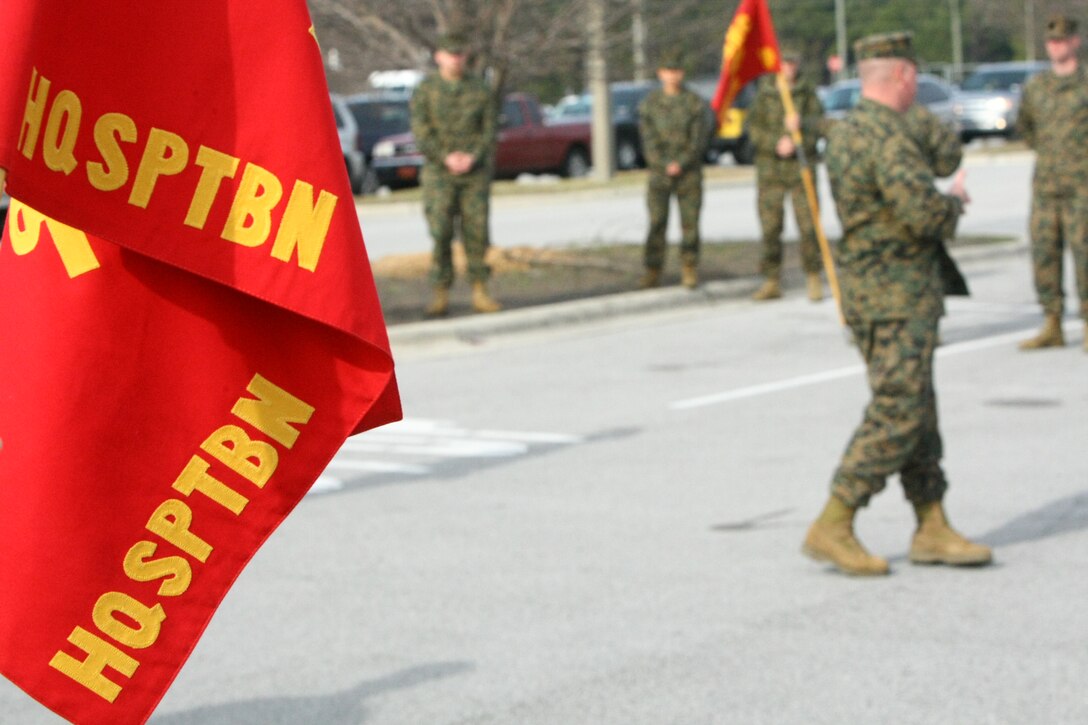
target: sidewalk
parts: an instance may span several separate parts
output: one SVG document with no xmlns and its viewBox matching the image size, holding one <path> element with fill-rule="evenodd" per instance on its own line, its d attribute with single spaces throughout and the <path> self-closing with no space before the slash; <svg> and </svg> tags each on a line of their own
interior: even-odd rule
<svg viewBox="0 0 1088 725">
<path fill-rule="evenodd" d="M 707 281 L 692 291 L 676 285 L 649 290 L 635 290 L 571 300 L 558 301 L 489 314 L 480 314 L 390 325 L 389 334 L 393 347 L 422 346 L 451 342 L 474 343 L 489 337 L 586 323 L 678 308 L 714 305 L 725 301 L 746 302 L 761 282 L 759 275 L 751 274 L 736 279 Z M 1027 254 L 1027 244 L 1022 238 L 1005 242 L 953 246 L 950 251 L 957 260 L 965 265 L 981 260 Z M 793 259 L 783 279 L 784 294 L 790 296 L 803 291 L 803 278 Z M 796 254 L 796 244 L 787 245 L 787 259 Z"/>
</svg>

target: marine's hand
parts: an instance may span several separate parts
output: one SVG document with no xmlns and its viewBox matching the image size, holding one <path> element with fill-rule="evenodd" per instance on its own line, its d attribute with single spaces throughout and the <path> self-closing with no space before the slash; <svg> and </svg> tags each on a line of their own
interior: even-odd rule
<svg viewBox="0 0 1088 725">
<path fill-rule="evenodd" d="M 445 159 L 445 165 L 448 171 L 455 175 L 461 175 L 471 170 L 476 158 L 473 155 L 460 151 L 456 151 L 449 154 Z"/>
<path fill-rule="evenodd" d="M 952 184 L 949 190 L 949 194 L 961 200 L 964 206 L 970 203 L 970 197 L 966 189 L 965 183 L 966 177 L 966 170 L 960 169 L 955 176 Z"/>
<path fill-rule="evenodd" d="M 796 149 L 795 145 L 791 137 L 787 135 L 783 135 L 777 142 L 775 148 L 776 155 L 782 158 L 787 158 L 793 155 Z"/>
<path fill-rule="evenodd" d="M 679 176 L 682 172 L 682 168 L 680 164 L 674 161 L 669 163 L 666 167 L 666 174 L 671 177 Z"/>
</svg>

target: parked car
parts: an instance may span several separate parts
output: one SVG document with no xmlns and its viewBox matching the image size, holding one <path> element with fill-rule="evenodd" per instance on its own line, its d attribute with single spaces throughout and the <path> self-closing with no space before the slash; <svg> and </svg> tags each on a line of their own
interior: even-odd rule
<svg viewBox="0 0 1088 725">
<path fill-rule="evenodd" d="M 364 155 L 368 170 L 363 185 L 364 194 L 371 191 L 377 186 L 376 177 L 371 167 L 373 160 L 373 149 L 378 140 L 384 137 L 410 132 L 410 91 L 379 91 L 357 94 L 345 97 L 345 101 L 355 120 L 359 130 L 359 145 Z"/>
<path fill-rule="evenodd" d="M 590 169 L 591 130 L 586 122 L 546 123 L 537 100 L 523 92 L 505 96 L 499 119 L 499 128 L 495 154 L 495 173 L 497 177 L 512 177 L 522 173 L 556 172 L 569 177 L 584 176 Z M 411 132 L 382 138 L 374 145 L 372 168 L 379 183 L 393 188 L 417 184 L 424 159 Z"/>
<path fill-rule="evenodd" d="M 953 125 L 957 124 L 954 109 L 956 92 L 955 88 L 937 76 L 926 74 L 919 74 L 916 102 L 925 106 L 944 122 Z M 832 84 L 826 91 L 824 102 L 825 115 L 828 119 L 835 120 L 843 118 L 859 101 L 861 91 L 859 79 L 848 79 Z"/>
<path fill-rule="evenodd" d="M 359 137 L 359 129 L 352 114 L 343 98 L 334 94 L 330 96 L 341 148 L 353 194 L 362 193 L 366 167 L 365 157 L 360 147 Z"/>
<path fill-rule="evenodd" d="M 754 149 L 749 138 L 747 123 L 747 111 L 756 96 L 758 80 L 746 84 L 737 95 L 733 103 L 726 113 L 722 123 L 718 124 L 713 110 L 709 108 L 709 103 L 713 98 L 718 86 L 718 78 L 695 79 L 688 85 L 708 102 L 708 114 L 712 130 L 707 149 L 707 161 L 714 164 L 723 153 L 731 153 L 738 165 L 748 165 L 754 162 Z"/>
<path fill-rule="evenodd" d="M 955 99 L 954 112 L 962 138 L 965 142 L 977 137 L 988 136 L 1012 136 L 1019 109 L 1022 88 L 1029 78 L 1049 68 L 1049 62 L 1012 62 L 983 64 L 964 80 Z"/>
<path fill-rule="evenodd" d="M 638 108 L 645 96 L 659 84 L 653 81 L 629 81 L 610 84 L 612 118 L 614 130 L 616 168 L 623 171 L 645 166 L 638 126 Z M 592 94 L 585 94 L 569 97 L 557 104 L 547 119 L 550 124 L 558 125 L 570 123 L 590 124 L 592 116 Z"/>
</svg>

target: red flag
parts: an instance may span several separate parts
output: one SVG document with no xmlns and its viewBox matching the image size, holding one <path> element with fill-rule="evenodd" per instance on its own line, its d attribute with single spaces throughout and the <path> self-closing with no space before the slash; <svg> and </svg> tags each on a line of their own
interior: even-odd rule
<svg viewBox="0 0 1088 725">
<path fill-rule="evenodd" d="M 228 3 L 73 3 L 66 0 L 9 0 L 3 33 L 25 38 L 26 52 L 0 66 L 0 166 L 8 167 L 12 206 L 0 254 L 0 672 L 61 716 L 83 724 L 145 722 L 172 681 L 226 592 L 256 550 L 302 497 L 349 434 L 400 417 L 392 359 L 334 127 L 321 59 L 304 0 L 234 0 Z"/>
<path fill-rule="evenodd" d="M 732 21 L 727 29 L 723 49 L 723 59 L 720 80 L 711 104 L 721 124 L 736 96 L 744 85 L 763 74 L 780 71 L 780 51 L 769 9 L 766 0 L 741 0 Z"/>
</svg>

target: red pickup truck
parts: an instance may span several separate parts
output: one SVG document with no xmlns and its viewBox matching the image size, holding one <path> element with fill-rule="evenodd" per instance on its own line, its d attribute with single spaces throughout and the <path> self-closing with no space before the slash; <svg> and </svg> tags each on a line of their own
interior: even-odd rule
<svg viewBox="0 0 1088 725">
<path fill-rule="evenodd" d="M 510 178 L 522 173 L 557 173 L 570 177 L 584 176 L 590 168 L 591 131 L 589 123 L 547 124 L 536 98 L 524 93 L 513 93 L 505 96 L 499 119 L 499 129 L 495 155 L 495 176 Z M 412 133 L 383 137 L 373 146 L 372 169 L 381 185 L 392 187 L 402 187 L 417 184 L 424 159 L 416 147 Z"/>
</svg>

